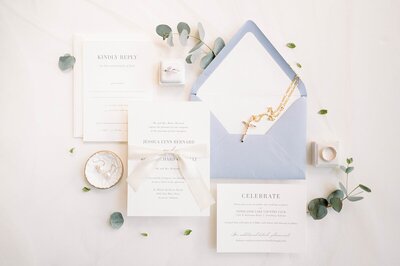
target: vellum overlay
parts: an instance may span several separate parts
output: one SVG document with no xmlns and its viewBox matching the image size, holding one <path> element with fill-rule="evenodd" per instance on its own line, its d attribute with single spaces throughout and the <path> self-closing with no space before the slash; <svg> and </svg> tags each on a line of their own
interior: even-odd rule
<svg viewBox="0 0 400 266">
<path fill-rule="evenodd" d="M 305 241 L 306 196 L 304 180 L 293 184 L 218 184 L 217 189 L 217 252 L 245 253 L 296 253 L 304 251 Z"/>
<path fill-rule="evenodd" d="M 210 166 L 209 148 L 210 134 L 210 113 L 203 103 L 185 102 L 133 102 L 129 105 L 128 124 L 128 177 L 144 165 L 143 158 L 138 157 L 137 153 L 149 154 L 142 156 L 148 159 L 155 158 L 156 163 L 151 163 L 151 169 L 145 169 L 146 176 L 143 177 L 137 190 L 128 185 L 128 216 L 209 216 L 209 207 L 201 211 L 186 181 L 181 175 L 177 158 L 169 154 L 158 154 L 163 151 L 179 151 L 180 153 L 199 154 L 193 151 L 198 147 L 203 147 L 200 157 L 193 156 L 185 159 L 190 161 L 190 166 L 193 170 L 193 178 L 201 178 L 206 187 L 206 192 L 209 192 L 210 178 L 209 174 Z"/>
</svg>

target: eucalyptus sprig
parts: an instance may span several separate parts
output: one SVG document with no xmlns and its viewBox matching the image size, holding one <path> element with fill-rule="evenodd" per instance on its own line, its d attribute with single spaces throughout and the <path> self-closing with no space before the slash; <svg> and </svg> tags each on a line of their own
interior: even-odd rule
<svg viewBox="0 0 400 266">
<path fill-rule="evenodd" d="M 343 185 L 343 183 L 339 182 L 340 189 L 337 189 L 330 193 L 327 198 L 316 198 L 310 201 L 308 205 L 308 211 L 312 218 L 316 220 L 320 220 L 326 216 L 328 211 L 327 208 L 332 207 L 335 211 L 339 213 L 342 209 L 344 200 L 347 200 L 353 202 L 358 201 L 363 199 L 363 197 L 359 195 L 365 192 L 371 192 L 371 189 L 364 185 L 360 184 L 354 188 L 349 192 L 348 185 L 349 174 L 354 170 L 354 167 L 352 166 L 353 158 L 346 158 L 346 166 L 340 166 L 341 170 L 346 174 L 346 185 Z"/>
<path fill-rule="evenodd" d="M 173 35 L 179 36 L 179 40 L 182 45 L 186 47 L 188 38 L 196 39 L 196 43 L 193 47 L 188 53 L 185 61 L 189 64 L 193 64 L 201 55 L 200 66 L 203 70 L 212 62 L 221 50 L 225 47 L 225 43 L 222 38 L 218 37 L 214 42 L 213 48 L 212 48 L 204 42 L 205 33 L 204 29 L 201 23 L 198 23 L 198 29 L 196 35 L 191 35 L 191 29 L 189 25 L 184 22 L 180 22 L 177 26 L 177 33 L 172 31 L 171 27 L 165 24 L 161 24 L 156 27 L 156 33 L 164 39 L 162 40 L 166 40 L 169 46 L 174 46 Z M 203 46 L 207 48 L 207 52 L 201 49 Z"/>
</svg>

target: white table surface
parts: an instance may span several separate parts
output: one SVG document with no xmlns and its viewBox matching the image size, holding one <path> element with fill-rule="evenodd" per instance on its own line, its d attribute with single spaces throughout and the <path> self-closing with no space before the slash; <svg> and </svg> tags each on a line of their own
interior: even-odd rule
<svg viewBox="0 0 400 266">
<path fill-rule="evenodd" d="M 399 223 L 398 191 L 400 186 L 399 170 L 400 130 L 398 114 L 400 90 L 398 83 L 400 64 L 400 0 L 376 0 L 232 1 L 140 1 L 118 0 L 69 1 L 0 0 L 0 265 L 287 265 L 398 265 L 400 257 L 397 242 L 400 236 Z M 127 144 L 88 144 L 72 137 L 72 72 L 62 73 L 57 66 L 59 56 L 72 51 L 72 37 L 74 33 L 147 33 L 159 46 L 161 51 L 175 53 L 160 42 L 153 29 L 162 22 L 173 25 L 182 20 L 194 26 L 200 20 L 203 24 L 210 41 L 220 35 L 227 41 L 247 19 L 253 19 L 289 62 L 299 61 L 303 65 L 301 75 L 308 88 L 308 140 L 339 140 L 341 145 L 341 157 L 354 156 L 356 170 L 350 180 L 351 184 L 365 183 L 374 190 L 363 201 L 345 204 L 340 215 L 331 211 L 325 219 L 318 221 L 307 218 L 307 253 L 298 255 L 278 254 L 216 254 L 215 208 L 210 218 L 127 218 L 121 230 L 113 230 L 108 224 L 109 215 L 115 211 L 126 212 L 126 182 L 121 182 L 112 189 L 103 191 L 93 190 L 85 194 L 81 190 L 85 183 L 82 173 L 85 160 L 94 152 L 101 149 L 112 149 L 126 160 Z M 339 171 L 309 167 L 307 173 L 308 199 L 327 195 L 337 184 Z M 191 68 L 192 76 L 185 89 L 157 90 L 157 98 L 168 100 L 184 100 L 197 73 L 195 68 Z M 330 110 L 327 117 L 316 114 L 321 107 Z M 293 51 L 284 47 L 290 40 L 298 45 Z M 190 227 L 194 232 L 188 237 L 182 236 L 182 231 Z M 139 235 L 143 230 L 151 234 L 147 239 Z M 68 149 L 76 147 L 75 155 L 70 155 Z"/>
</svg>

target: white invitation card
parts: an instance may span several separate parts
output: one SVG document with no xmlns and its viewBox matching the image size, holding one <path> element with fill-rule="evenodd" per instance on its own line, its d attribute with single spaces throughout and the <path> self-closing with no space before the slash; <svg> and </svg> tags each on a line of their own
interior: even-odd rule
<svg viewBox="0 0 400 266">
<path fill-rule="evenodd" d="M 82 102 L 76 104 L 83 104 L 83 141 L 108 141 L 127 142 L 127 116 L 128 102 L 131 100 L 149 100 L 157 79 L 155 66 L 152 58 L 154 50 L 150 42 L 144 41 L 136 41 L 128 40 L 86 40 L 82 42 L 82 74 L 79 78 L 82 80 L 83 90 L 83 98 Z M 79 135 L 79 125 L 74 135 Z M 77 123 L 79 123 L 79 116 L 76 115 Z M 78 112 L 80 108 L 75 108 Z"/>
<path fill-rule="evenodd" d="M 200 208 L 195 196 L 209 196 L 210 176 L 209 172 L 210 166 L 209 150 L 210 136 L 210 113 L 203 103 L 197 102 L 133 102 L 129 104 L 128 127 L 128 193 L 127 216 L 209 216 L 209 208 Z M 131 185 L 130 178 L 135 179 L 142 177 L 136 190 Z M 189 170 L 191 176 L 182 177 L 182 170 Z M 180 156 L 179 161 L 173 155 L 174 151 Z M 195 154 L 186 158 L 184 154 Z M 202 192 L 198 190 L 204 185 Z M 183 166 L 178 163 L 185 162 Z"/>
<path fill-rule="evenodd" d="M 292 184 L 217 184 L 217 252 L 238 253 L 296 253 L 304 251 L 305 244 L 306 194 L 304 181 Z"/>
</svg>

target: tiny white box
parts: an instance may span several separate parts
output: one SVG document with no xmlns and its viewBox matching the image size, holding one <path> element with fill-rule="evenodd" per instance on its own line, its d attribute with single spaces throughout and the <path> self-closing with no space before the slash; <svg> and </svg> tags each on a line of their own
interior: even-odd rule
<svg viewBox="0 0 400 266">
<path fill-rule="evenodd" d="M 311 144 L 312 158 L 312 162 L 315 167 L 338 167 L 339 163 L 338 155 L 339 151 L 339 142 L 337 141 L 327 141 L 323 142 L 312 142 Z"/>
<path fill-rule="evenodd" d="M 167 86 L 175 86 L 184 85 L 185 83 L 185 63 L 180 59 L 170 59 L 166 60 L 162 60 L 160 64 L 159 77 L 159 81 L 160 85 Z"/>
</svg>

